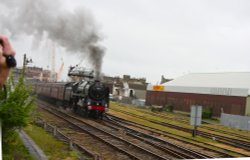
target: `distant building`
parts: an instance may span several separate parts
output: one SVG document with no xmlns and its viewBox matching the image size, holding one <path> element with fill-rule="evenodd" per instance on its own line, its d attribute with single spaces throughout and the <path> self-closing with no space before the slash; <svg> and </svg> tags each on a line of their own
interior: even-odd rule
<svg viewBox="0 0 250 160">
<path fill-rule="evenodd" d="M 145 83 L 146 84 L 132 83 L 128 83 L 130 89 L 132 89 L 132 93 L 131 94 L 135 96 L 135 98 L 141 99 L 145 99 L 146 98 L 146 94 L 147 84 Z"/>
<path fill-rule="evenodd" d="M 25 75 L 26 80 L 29 81 L 48 81 L 50 80 L 50 76 L 51 72 L 50 70 L 45 70 L 39 67 L 26 67 L 24 77 Z M 22 71 L 22 69 L 20 68 L 15 68 L 11 71 L 13 72 L 15 78 L 17 79 L 21 73 Z"/>
<path fill-rule="evenodd" d="M 112 94 L 115 96 L 125 97 L 129 98 L 140 99 L 145 99 L 146 95 L 146 90 L 147 86 L 146 79 L 144 78 L 131 78 L 130 75 L 123 75 L 123 77 L 122 78 L 118 77 L 113 77 L 105 76 L 104 75 L 103 80 L 110 89 L 111 94 Z"/>
<path fill-rule="evenodd" d="M 161 85 L 148 85 L 147 89 L 146 100 L 146 105 L 164 105 L 169 104 L 173 105 L 174 109 L 178 111 L 190 112 L 190 105 L 201 105 L 204 107 L 208 107 L 212 108 L 213 116 L 220 116 L 221 112 L 238 115 L 250 115 L 250 72 L 240 72 L 238 73 L 198 73 L 190 74 L 183 76 L 171 81 L 164 83 Z"/>
</svg>

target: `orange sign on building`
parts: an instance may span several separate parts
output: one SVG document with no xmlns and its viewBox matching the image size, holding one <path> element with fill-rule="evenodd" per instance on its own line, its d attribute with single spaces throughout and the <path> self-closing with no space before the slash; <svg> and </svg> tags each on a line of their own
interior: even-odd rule
<svg viewBox="0 0 250 160">
<path fill-rule="evenodd" d="M 154 91 L 164 91 L 164 86 L 158 85 L 154 85 L 153 88 Z"/>
</svg>

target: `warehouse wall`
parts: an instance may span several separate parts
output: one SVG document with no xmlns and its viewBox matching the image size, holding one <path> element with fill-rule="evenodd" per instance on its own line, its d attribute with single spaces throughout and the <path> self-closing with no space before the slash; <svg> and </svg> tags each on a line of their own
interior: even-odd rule
<svg viewBox="0 0 250 160">
<path fill-rule="evenodd" d="M 204 94 L 184 93 L 171 92 L 151 91 L 147 91 L 146 96 L 146 105 L 160 105 L 171 104 L 174 106 L 174 110 L 182 111 L 186 112 L 190 112 L 190 106 L 196 104 L 203 105 L 201 106 L 208 107 L 212 107 L 213 109 L 213 116 L 219 117 L 222 109 L 224 113 L 239 115 L 245 115 L 246 103 L 247 100 L 246 97 L 227 96 L 211 95 Z"/>
</svg>

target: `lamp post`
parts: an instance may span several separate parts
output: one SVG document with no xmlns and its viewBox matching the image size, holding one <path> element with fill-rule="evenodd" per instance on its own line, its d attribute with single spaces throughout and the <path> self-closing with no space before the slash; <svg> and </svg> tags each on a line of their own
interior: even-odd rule
<svg viewBox="0 0 250 160">
<path fill-rule="evenodd" d="M 28 59 L 26 55 L 27 54 L 24 54 L 23 63 L 23 74 L 25 74 L 25 71 L 26 65 L 33 62 L 31 58 Z"/>
</svg>

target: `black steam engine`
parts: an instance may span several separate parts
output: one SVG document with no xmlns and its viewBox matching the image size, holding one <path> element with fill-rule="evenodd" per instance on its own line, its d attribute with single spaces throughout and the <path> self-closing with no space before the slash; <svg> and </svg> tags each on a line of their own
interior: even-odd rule
<svg viewBox="0 0 250 160">
<path fill-rule="evenodd" d="M 73 102 L 74 111 L 79 113 L 83 112 L 84 113 L 88 116 L 102 117 L 103 113 L 108 110 L 109 104 L 109 88 L 104 85 L 104 84 L 97 80 L 94 80 L 93 71 L 87 71 L 77 67 L 71 67 L 69 71 L 68 76 L 72 76 L 80 78 L 79 82 L 72 83 L 70 87 L 67 87 L 67 91 L 72 92 L 70 93 L 71 97 L 70 96 L 71 100 L 69 101 Z"/>
<path fill-rule="evenodd" d="M 98 80 L 94 80 L 93 71 L 86 71 L 81 68 L 77 67 L 71 67 L 68 74 L 75 81 L 67 83 L 41 83 L 35 84 L 35 90 L 38 95 L 44 98 L 49 98 L 67 107 L 73 107 L 74 112 L 97 118 L 102 118 L 103 114 L 108 110 L 109 106 L 109 88 L 104 85 L 103 83 Z"/>
</svg>

